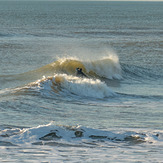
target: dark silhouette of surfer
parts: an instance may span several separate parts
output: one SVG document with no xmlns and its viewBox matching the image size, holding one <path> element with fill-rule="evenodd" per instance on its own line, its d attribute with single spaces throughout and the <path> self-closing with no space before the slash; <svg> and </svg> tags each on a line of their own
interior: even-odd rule
<svg viewBox="0 0 163 163">
<path fill-rule="evenodd" d="M 81 77 L 86 77 L 87 79 L 87 76 L 82 72 L 82 68 L 76 68 L 76 76 Z"/>
</svg>

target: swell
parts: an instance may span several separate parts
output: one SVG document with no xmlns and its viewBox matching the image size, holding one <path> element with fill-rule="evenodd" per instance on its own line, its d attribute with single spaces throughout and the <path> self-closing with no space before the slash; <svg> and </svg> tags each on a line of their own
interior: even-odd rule
<svg viewBox="0 0 163 163">
<path fill-rule="evenodd" d="M 153 69 L 150 69 L 134 65 L 125 64 L 121 64 L 122 72 L 124 79 L 131 79 L 142 80 L 142 81 L 147 79 L 151 80 L 162 79 L 163 77 L 162 73 L 158 71 L 157 72 Z"/>
<path fill-rule="evenodd" d="M 129 93 L 131 94 L 127 93 L 129 94 L 125 93 L 121 93 L 117 92 L 116 93 L 121 96 L 125 96 L 127 98 L 131 98 L 142 99 L 155 100 L 163 100 L 163 95 L 158 94 L 160 95 L 155 95 L 151 94 L 153 95 L 148 94 L 148 95 L 135 94 Z"/>
</svg>

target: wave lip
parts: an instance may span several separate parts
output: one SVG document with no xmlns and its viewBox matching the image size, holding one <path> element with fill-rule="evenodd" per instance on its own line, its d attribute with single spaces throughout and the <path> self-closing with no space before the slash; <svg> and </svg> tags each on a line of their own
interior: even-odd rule
<svg viewBox="0 0 163 163">
<path fill-rule="evenodd" d="M 121 67 L 119 63 L 119 58 L 115 55 L 110 55 L 109 57 L 105 57 L 99 60 L 84 63 L 86 66 L 89 72 L 89 74 L 93 73 L 99 76 L 100 77 L 102 77 L 110 79 L 120 79 L 118 80 L 122 79 L 121 71 Z"/>
</svg>

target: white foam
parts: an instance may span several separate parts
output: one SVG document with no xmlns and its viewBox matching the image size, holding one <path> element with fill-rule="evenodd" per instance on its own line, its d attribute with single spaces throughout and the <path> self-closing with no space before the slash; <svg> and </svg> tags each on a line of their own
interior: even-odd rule
<svg viewBox="0 0 163 163">
<path fill-rule="evenodd" d="M 55 80 L 55 78 L 59 76 L 61 79 L 62 77 L 62 82 L 60 84 L 62 89 L 64 89 L 68 91 L 73 94 L 75 94 L 79 96 L 89 97 L 98 98 L 103 98 L 108 97 L 116 95 L 115 94 L 105 83 L 97 79 L 79 78 L 79 77 L 63 74 L 59 74 L 61 75 L 55 75 L 53 79 L 54 82 Z"/>
<path fill-rule="evenodd" d="M 37 90 L 43 94 L 50 95 L 51 97 L 52 92 L 54 93 L 61 94 L 67 96 L 68 94 L 71 95 L 76 95 L 80 97 L 101 98 L 100 99 L 109 97 L 116 96 L 116 93 L 115 93 L 107 86 L 105 82 L 103 82 L 98 79 L 94 79 L 82 78 L 70 75 L 64 74 L 56 74 L 52 77 L 43 77 L 42 79 L 28 85 L 29 88 L 34 88 L 37 92 Z"/>
<path fill-rule="evenodd" d="M 54 124 L 54 122 L 52 122 L 46 125 L 41 125 L 36 127 L 21 129 L 17 128 L 13 129 L 5 129 L 0 131 L 0 141 L 5 141 L 10 142 L 16 145 L 21 144 L 31 144 L 37 142 L 47 141 L 51 141 L 53 140 L 58 142 L 71 143 L 79 143 L 79 144 L 84 141 L 90 141 L 90 143 L 92 139 L 97 141 L 102 139 L 106 141 L 115 141 L 136 142 L 143 142 L 153 143 L 158 144 L 156 143 L 162 144 L 163 142 L 163 133 L 160 129 L 160 131 L 143 131 L 133 130 L 135 131 L 127 130 L 109 130 L 109 131 L 90 128 L 79 126 L 59 126 Z M 47 135 L 51 133 L 55 133 L 55 137 L 54 135 Z"/>
</svg>

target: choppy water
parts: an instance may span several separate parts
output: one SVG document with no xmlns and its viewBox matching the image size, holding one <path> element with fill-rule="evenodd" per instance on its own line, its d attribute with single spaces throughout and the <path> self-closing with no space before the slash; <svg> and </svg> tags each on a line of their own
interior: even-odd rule
<svg viewBox="0 0 163 163">
<path fill-rule="evenodd" d="M 163 158 L 163 57 L 163 17 L 163 7 L 162 2 L 0 2 L 0 119 L 0 162 L 162 162 Z M 77 67 L 81 67 L 88 78 L 84 78 L 76 77 L 75 70 Z"/>
</svg>

